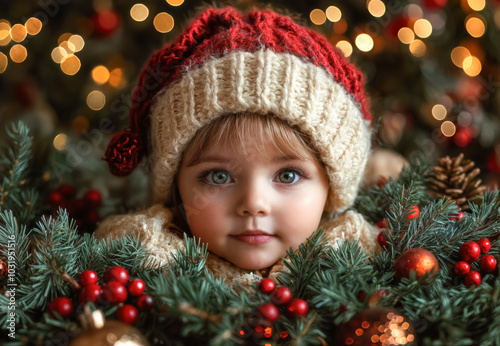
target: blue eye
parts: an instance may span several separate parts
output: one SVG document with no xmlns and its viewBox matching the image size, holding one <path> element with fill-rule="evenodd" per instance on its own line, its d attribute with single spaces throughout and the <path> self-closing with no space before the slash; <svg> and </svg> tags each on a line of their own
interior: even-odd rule
<svg viewBox="0 0 500 346">
<path fill-rule="evenodd" d="M 282 183 L 287 184 L 291 184 L 297 182 L 300 177 L 298 173 L 296 171 L 292 170 L 284 170 L 279 173 L 279 181 Z"/>
<path fill-rule="evenodd" d="M 229 175 L 227 172 L 220 170 L 215 170 L 217 171 L 212 171 L 206 174 L 206 177 L 209 183 L 215 184 L 217 185 L 224 184 L 229 182 Z"/>
</svg>

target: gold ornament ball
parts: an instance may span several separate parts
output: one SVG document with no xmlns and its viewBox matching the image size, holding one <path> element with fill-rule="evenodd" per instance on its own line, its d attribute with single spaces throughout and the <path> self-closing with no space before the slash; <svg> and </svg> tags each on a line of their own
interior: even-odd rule
<svg viewBox="0 0 500 346">
<path fill-rule="evenodd" d="M 393 269 L 398 280 L 402 278 L 409 278 L 411 270 L 415 272 L 415 277 L 419 279 L 427 273 L 425 272 L 434 273 L 439 270 L 439 265 L 438 261 L 431 251 L 421 248 L 415 248 L 404 251 L 397 259 Z"/>
<path fill-rule="evenodd" d="M 409 320 L 396 310 L 391 308 L 375 308 L 359 312 L 349 321 L 339 326 L 336 345 L 367 346 L 374 346 L 411 345 L 415 344 L 415 331 Z"/>
</svg>

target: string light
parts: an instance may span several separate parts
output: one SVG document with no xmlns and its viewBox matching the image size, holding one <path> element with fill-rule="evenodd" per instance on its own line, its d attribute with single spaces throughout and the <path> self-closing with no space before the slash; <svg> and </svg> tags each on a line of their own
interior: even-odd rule
<svg viewBox="0 0 500 346">
<path fill-rule="evenodd" d="M 426 38 L 430 36 L 432 33 L 432 26 L 430 22 L 428 20 L 424 19 L 419 19 L 414 23 L 414 27 L 413 29 L 416 35 L 422 38 Z"/>
<path fill-rule="evenodd" d="M 15 24 L 11 29 L 10 33 L 11 37 L 14 42 L 21 42 L 26 38 L 27 34 L 26 29 L 23 25 L 19 24 Z"/>
<path fill-rule="evenodd" d="M 12 46 L 9 54 L 12 61 L 16 63 L 20 63 L 24 61 L 27 57 L 27 52 L 26 48 L 22 45 L 21 44 L 17 44 L 13 46 Z"/>
<path fill-rule="evenodd" d="M 68 40 L 68 45 L 72 45 L 73 50 L 74 52 L 78 52 L 82 50 L 85 44 L 84 39 L 79 35 L 72 35 Z"/>
<path fill-rule="evenodd" d="M 1 52 L 0 53 L 0 74 L 4 72 L 5 72 L 6 69 L 8 65 L 8 59 L 6 55 Z"/>
<path fill-rule="evenodd" d="M 345 57 L 349 57 L 352 55 L 353 49 L 353 48 L 350 42 L 346 40 L 342 40 L 337 42 L 336 47 L 337 48 L 342 52 Z"/>
<path fill-rule="evenodd" d="M 78 57 L 74 55 L 71 55 L 67 57 L 61 62 L 60 68 L 61 67 L 62 72 L 68 75 L 75 75 L 79 70 L 81 66 L 81 63 Z"/>
<path fill-rule="evenodd" d="M 59 134 L 54 138 L 53 143 L 54 148 L 59 151 L 63 151 L 66 149 L 67 145 L 67 137 L 65 134 L 61 133 L 62 134 Z"/>
<path fill-rule="evenodd" d="M 473 56 L 468 56 L 470 57 L 465 58 L 463 64 L 463 68 L 465 73 L 470 76 L 473 77 L 478 76 L 482 69 L 482 65 L 480 61 L 477 57 Z"/>
<path fill-rule="evenodd" d="M 148 17 L 149 13 L 149 9 L 144 4 L 140 3 L 133 5 L 130 11 L 130 15 L 132 19 L 138 22 L 142 22 L 143 21 Z"/>
<path fill-rule="evenodd" d="M 457 67 L 462 68 L 463 68 L 463 63 L 466 58 L 471 56 L 471 55 L 468 49 L 462 46 L 458 46 L 453 49 L 451 53 L 451 57 L 452 61 Z"/>
<path fill-rule="evenodd" d="M 96 111 L 102 109 L 104 106 L 106 102 L 106 97 L 101 91 L 95 90 L 88 94 L 86 101 L 89 108 Z"/>
<path fill-rule="evenodd" d="M 174 25 L 174 18 L 169 14 L 165 12 L 161 12 L 154 17 L 153 23 L 156 30 L 161 33 L 165 33 L 169 32 L 173 29 Z"/>
<path fill-rule="evenodd" d="M 355 43 L 359 50 L 366 52 L 370 51 L 373 47 L 374 46 L 374 42 L 371 36 L 365 33 L 363 33 L 358 35 L 355 39 Z"/>
<path fill-rule="evenodd" d="M 368 10 L 372 16 L 377 17 L 377 18 L 381 17 L 385 14 L 386 10 L 385 4 L 380 0 L 370 0 L 367 5 Z"/>
<path fill-rule="evenodd" d="M 447 137 L 451 137 L 455 134 L 456 130 L 456 127 L 453 122 L 449 121 L 444 121 L 441 125 L 441 131 L 443 135 Z"/>
<path fill-rule="evenodd" d="M 184 0 L 167 0 L 167 3 L 172 6 L 179 6 L 183 4 Z"/>
<path fill-rule="evenodd" d="M 407 27 L 402 27 L 398 32 L 398 37 L 400 41 L 404 44 L 410 44 L 415 38 L 414 33 L 411 29 Z"/>
<path fill-rule="evenodd" d="M 42 23 L 38 18 L 32 17 L 25 22 L 25 27 L 28 34 L 34 36 L 32 35 L 36 35 L 41 31 L 42 27 Z"/>
<path fill-rule="evenodd" d="M 432 107 L 432 111 L 431 112 L 433 117 L 437 120 L 443 120 L 445 119 L 447 115 L 447 111 L 444 105 L 440 104 L 437 104 Z"/>
<path fill-rule="evenodd" d="M 341 19 L 342 13 L 340 9 L 338 7 L 334 6 L 329 6 L 326 10 L 325 14 L 326 14 L 327 19 L 332 22 L 337 22 Z"/>
<path fill-rule="evenodd" d="M 480 11 L 484 9 L 486 4 L 485 1 L 486 0 L 468 0 L 468 4 L 472 10 L 476 11 Z"/>
<path fill-rule="evenodd" d="M 409 49 L 413 56 L 414 55 L 416 57 L 421 57 L 425 55 L 427 51 L 427 48 L 424 42 L 418 39 L 416 39 L 409 44 Z"/>
<path fill-rule="evenodd" d="M 316 25 L 321 25 L 325 23 L 326 21 L 326 15 L 324 11 L 320 9 L 313 9 L 310 14 L 310 21 Z"/>
<path fill-rule="evenodd" d="M 465 23 L 466 29 L 469 34 L 473 37 L 477 38 L 482 36 L 484 34 L 485 30 L 485 25 L 482 19 L 474 15 L 470 15 L 466 18 Z"/>
<path fill-rule="evenodd" d="M 93 80 L 98 84 L 102 84 L 106 83 L 109 79 L 110 75 L 109 71 L 105 66 L 99 65 L 94 68 L 91 73 Z"/>
</svg>

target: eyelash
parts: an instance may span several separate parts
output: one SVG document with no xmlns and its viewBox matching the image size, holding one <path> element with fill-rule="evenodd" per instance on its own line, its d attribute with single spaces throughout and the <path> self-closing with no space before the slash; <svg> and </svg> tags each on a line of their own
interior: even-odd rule
<svg viewBox="0 0 500 346">
<path fill-rule="evenodd" d="M 208 174 L 213 172 L 222 171 L 228 174 L 229 176 L 229 172 L 226 170 L 227 169 L 214 167 L 215 168 L 211 168 L 204 171 L 198 175 L 198 180 L 203 183 L 213 185 L 220 185 L 218 184 L 213 184 L 207 181 L 207 178 L 206 178 Z M 281 172 L 292 171 L 297 174 L 298 174 L 301 179 L 299 181 L 303 179 L 308 179 L 309 177 L 299 166 L 295 165 L 290 165 L 280 170 L 279 169 L 278 176 Z M 287 185 L 294 185 L 298 183 L 299 182 L 296 182 L 292 184 L 284 184 Z"/>
</svg>

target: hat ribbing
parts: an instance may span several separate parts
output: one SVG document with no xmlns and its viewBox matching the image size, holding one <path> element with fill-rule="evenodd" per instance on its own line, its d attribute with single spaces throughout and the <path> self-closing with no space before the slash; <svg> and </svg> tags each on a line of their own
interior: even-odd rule
<svg viewBox="0 0 500 346">
<path fill-rule="evenodd" d="M 297 127 L 309 137 L 325 167 L 330 183 L 330 212 L 339 212 L 348 207 L 354 199 L 367 160 L 370 143 L 369 123 L 371 118 L 363 91 L 361 73 L 352 65 L 322 37 L 313 31 L 295 24 L 290 18 L 268 11 L 254 11 L 245 16 L 230 8 L 206 11 L 172 44 L 155 53 L 151 58 L 141 74 L 138 85 L 134 90 L 130 114 L 130 128 L 113 138 L 106 153 L 112 172 L 118 175 L 129 174 L 145 151 L 148 131 L 151 135 L 153 166 L 152 179 L 155 202 L 169 202 L 170 189 L 185 149 L 197 130 L 219 116 L 230 113 L 252 112 L 259 114 L 272 114 Z"/>
</svg>

